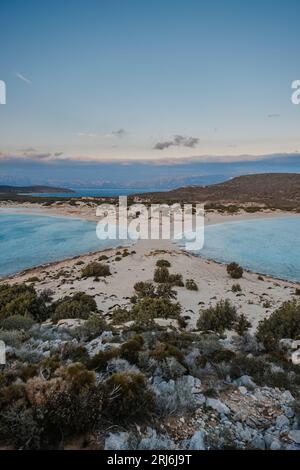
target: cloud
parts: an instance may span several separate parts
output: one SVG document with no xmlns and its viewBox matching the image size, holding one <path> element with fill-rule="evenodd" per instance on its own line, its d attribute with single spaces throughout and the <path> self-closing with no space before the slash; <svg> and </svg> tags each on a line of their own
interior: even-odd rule
<svg viewBox="0 0 300 470">
<path fill-rule="evenodd" d="M 125 129 L 123 128 L 121 128 L 115 131 L 112 131 L 112 135 L 117 137 L 120 138 L 124 137 L 126 134 L 127 133 Z"/>
<path fill-rule="evenodd" d="M 26 77 L 22 74 L 18 72 L 16 74 L 17 78 L 18 78 L 26 83 L 31 84 L 32 82 L 31 80 Z"/>
<path fill-rule="evenodd" d="M 77 136 L 84 137 L 95 137 L 98 135 L 94 133 L 82 132 L 80 132 L 76 134 Z"/>
<path fill-rule="evenodd" d="M 169 147 L 174 146 L 193 148 L 198 144 L 199 140 L 199 138 L 195 137 L 188 137 L 180 135 L 175 135 L 172 140 L 158 142 L 155 144 L 154 149 L 159 150 L 163 150 Z"/>
</svg>

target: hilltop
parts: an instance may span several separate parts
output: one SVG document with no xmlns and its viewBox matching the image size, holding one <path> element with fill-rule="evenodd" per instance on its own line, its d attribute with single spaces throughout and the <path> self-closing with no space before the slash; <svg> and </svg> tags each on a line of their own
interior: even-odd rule
<svg viewBox="0 0 300 470">
<path fill-rule="evenodd" d="M 278 173 L 263 173 L 236 177 L 223 183 L 206 186 L 188 186 L 166 192 L 160 192 L 143 194 L 142 197 L 149 199 L 153 202 L 161 201 L 178 202 L 232 203 L 250 203 L 263 204 L 268 207 L 287 210 L 300 208 L 300 174 Z"/>
</svg>

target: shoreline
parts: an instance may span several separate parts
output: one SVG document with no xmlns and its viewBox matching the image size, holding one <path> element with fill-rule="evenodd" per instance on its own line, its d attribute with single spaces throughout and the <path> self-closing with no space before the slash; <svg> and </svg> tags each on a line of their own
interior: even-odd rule
<svg viewBox="0 0 300 470">
<path fill-rule="evenodd" d="M 22 277 L 40 270 L 53 267 L 65 262 L 77 261 L 83 258 L 96 256 L 107 252 L 120 250 L 130 246 L 135 247 L 139 243 L 146 244 L 145 249 L 151 249 L 151 244 L 168 244 L 170 250 L 176 250 L 199 259 L 220 265 L 226 266 L 226 263 L 212 258 L 207 258 L 198 254 L 184 250 L 181 246 L 172 240 L 138 240 L 138 241 L 118 246 L 114 248 L 105 248 L 95 251 L 84 252 L 81 254 L 56 260 L 30 267 L 12 274 L 0 277 L 0 283 Z M 0 213 L 28 215 L 63 218 L 69 218 L 73 220 L 82 220 L 92 222 L 98 221 L 96 214 L 92 215 L 83 211 L 87 207 L 71 208 L 71 212 L 64 207 L 55 208 L 54 211 L 51 207 L 39 206 L 38 208 L 26 207 L 22 204 L 4 205 L 0 203 Z M 274 211 L 268 210 L 262 210 L 261 212 L 249 213 L 245 211 L 235 214 L 222 214 L 214 212 L 209 212 L 205 214 L 205 226 L 214 227 L 212 226 L 229 223 L 236 223 L 245 221 L 271 219 L 300 217 L 299 213 L 278 210 Z M 262 275 L 271 279 L 294 284 L 299 284 L 299 281 L 281 278 L 274 275 L 261 272 L 256 272 L 248 268 L 243 266 L 245 272 Z"/>
</svg>

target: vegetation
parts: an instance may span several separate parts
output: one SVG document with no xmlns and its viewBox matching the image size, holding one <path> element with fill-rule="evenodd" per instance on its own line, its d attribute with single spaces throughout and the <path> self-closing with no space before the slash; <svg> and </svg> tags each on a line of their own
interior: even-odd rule
<svg viewBox="0 0 300 470">
<path fill-rule="evenodd" d="M 236 308 L 232 305 L 228 299 L 219 301 L 215 307 L 211 307 L 207 309 L 200 311 L 200 316 L 197 323 L 197 327 L 201 330 L 208 331 L 214 331 L 218 333 L 223 333 L 227 329 L 233 329 L 234 325 L 238 318 Z"/>
<path fill-rule="evenodd" d="M 163 259 L 161 259 L 157 261 L 156 264 L 157 267 L 167 267 L 167 268 L 171 267 L 171 263 L 167 260 Z"/>
<path fill-rule="evenodd" d="M 243 275 L 243 268 L 236 263 L 237 262 L 233 262 L 228 265 L 227 266 L 227 273 L 234 279 L 238 279 L 242 277 Z"/>
<path fill-rule="evenodd" d="M 88 319 L 91 313 L 97 312 L 97 306 L 95 300 L 90 296 L 82 292 L 78 292 L 72 296 L 66 296 L 53 304 L 52 303 L 51 309 L 52 313 L 51 317 L 53 321 L 58 321 L 62 319 Z"/>
<path fill-rule="evenodd" d="M 268 351 L 273 351 L 278 349 L 280 339 L 285 338 L 298 339 L 300 336 L 300 303 L 295 299 L 291 301 L 285 302 L 267 318 L 260 322 L 257 331 L 257 340 L 263 344 L 264 348 Z"/>
<path fill-rule="evenodd" d="M 193 279 L 187 279 L 185 285 L 186 289 L 194 291 L 198 291 L 198 287 L 196 283 Z"/>
<path fill-rule="evenodd" d="M 108 265 L 101 263 L 96 262 L 92 262 L 83 268 L 83 269 L 81 273 L 82 277 L 94 277 L 92 276 L 99 277 L 105 277 L 111 275 L 110 269 Z"/>
<path fill-rule="evenodd" d="M 36 321 L 44 321 L 47 317 L 47 308 L 46 303 L 43 297 L 37 294 L 33 286 L 24 284 L 16 284 L 11 286 L 7 284 L 0 285 L 0 321 L 8 317 L 19 315 L 29 317 Z"/>
</svg>

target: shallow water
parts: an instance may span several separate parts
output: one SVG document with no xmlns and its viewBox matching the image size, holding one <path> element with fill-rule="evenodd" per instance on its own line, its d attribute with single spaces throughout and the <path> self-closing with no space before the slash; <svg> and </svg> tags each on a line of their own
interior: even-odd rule
<svg viewBox="0 0 300 470">
<path fill-rule="evenodd" d="M 0 215 L 0 276 L 8 275 L 39 265 L 90 252 L 121 245 L 120 240 L 112 241 L 113 240 L 100 241 L 96 236 L 96 222 L 92 222 L 78 219 L 68 218 L 9 213 L 3 211 Z"/>
<path fill-rule="evenodd" d="M 205 227 L 205 240 L 204 247 L 198 254 L 201 256 L 225 263 L 236 261 L 244 267 L 259 273 L 268 274 L 283 279 L 295 281 L 300 281 L 300 217 L 296 217 L 265 219 L 259 219 L 246 221 L 228 222 Z"/>
</svg>

